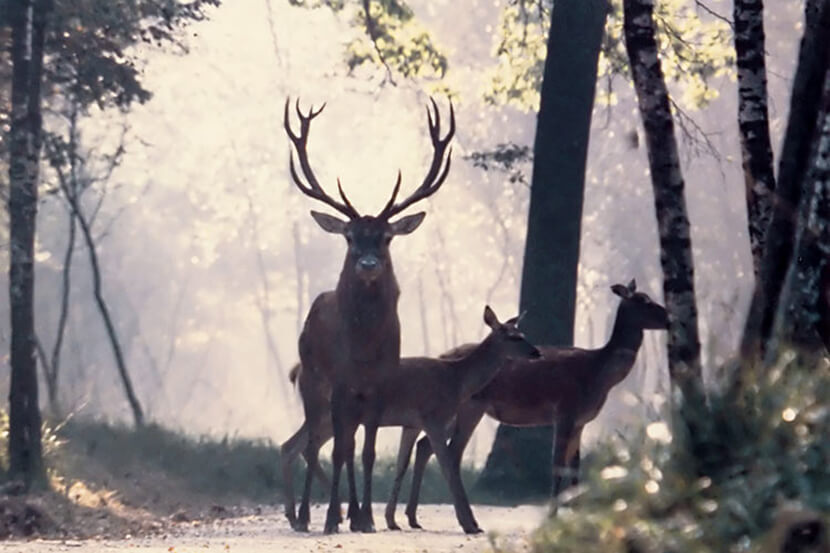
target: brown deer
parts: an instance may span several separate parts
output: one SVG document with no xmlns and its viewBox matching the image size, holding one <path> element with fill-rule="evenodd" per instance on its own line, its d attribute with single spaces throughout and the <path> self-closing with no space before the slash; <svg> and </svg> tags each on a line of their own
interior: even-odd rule
<svg viewBox="0 0 830 553">
<path fill-rule="evenodd" d="M 466 533 L 482 532 L 474 517 L 461 480 L 459 466 L 453 462 L 446 444 L 453 420 L 461 404 L 467 402 L 490 382 L 508 359 L 534 359 L 540 356 L 539 350 L 527 341 L 515 324 L 515 318 L 501 324 L 489 305 L 484 312 L 484 321 L 492 331 L 480 344 L 472 344 L 463 355 L 450 359 L 438 359 L 423 357 L 402 358 L 399 370 L 387 373 L 379 384 L 378 393 L 381 404 L 378 426 L 403 426 L 405 432 L 417 434 L 423 429 L 431 441 L 440 445 L 435 448 L 443 474 L 451 492 L 458 522 Z M 320 429 L 309 428 L 308 419 L 286 444 L 293 441 L 289 450 L 283 449 L 283 463 L 288 452 L 296 459 L 302 443 L 312 434 L 327 440 L 332 434 L 331 425 L 322 420 Z M 299 370 L 299 382 L 316 377 L 305 373 L 302 366 Z M 290 479 L 290 469 L 286 474 L 284 465 L 283 479 Z M 308 470 L 319 470 L 319 466 L 315 467 L 309 465 Z"/>
<path fill-rule="evenodd" d="M 449 449 L 455 468 L 459 469 L 464 449 L 474 430 L 485 413 L 501 423 L 516 426 L 538 426 L 555 424 L 553 461 L 554 473 L 552 494 L 555 498 L 565 485 L 575 483 L 578 474 L 580 441 L 583 427 L 598 415 L 611 389 L 629 374 L 643 339 L 644 329 L 667 329 L 668 312 L 644 293 L 637 291 L 634 279 L 628 286 L 617 284 L 610 289 L 621 298 L 611 336 L 604 347 L 592 350 L 570 347 L 539 346 L 543 358 L 534 361 L 520 360 L 509 362 L 485 388 L 459 409 Z M 416 514 L 423 472 L 436 442 L 423 437 L 418 443 L 412 484 L 406 512 L 411 528 L 420 528 Z M 394 517 L 398 495 L 417 433 L 406 432 L 402 435 L 395 483 L 386 510 L 387 527 L 397 529 Z M 444 354 L 451 357 L 465 354 L 472 346 L 464 345 Z"/>
<path fill-rule="evenodd" d="M 335 200 L 324 191 L 313 173 L 306 150 L 311 121 L 320 114 L 325 106 L 304 114 L 296 103 L 296 111 L 300 121 L 299 135 L 294 133 L 289 122 L 289 101 L 285 100 L 284 127 L 296 151 L 306 185 L 299 177 L 291 154 L 289 167 L 293 181 L 303 193 L 329 206 L 347 217 L 346 221 L 330 215 L 312 211 L 311 216 L 327 232 L 344 235 L 349 248 L 335 290 L 320 294 L 312 303 L 299 339 L 299 354 L 304 371 L 324 377 L 328 384 L 313 390 L 304 390 L 301 381 L 306 419 L 309 428 L 316 429 L 324 425 L 318 418 L 331 416 L 334 443 L 331 497 L 325 527 L 327 533 L 336 532 L 340 521 L 339 482 L 342 465 L 346 463 L 349 488 L 349 512 L 352 530 L 374 531 L 371 509 L 371 478 L 375 455 L 375 443 L 380 406 L 377 396 L 378 384 L 386 373 L 397 370 L 400 359 L 400 325 L 397 312 L 399 288 L 393 271 L 389 248 L 393 236 L 409 234 L 419 226 L 425 216 L 425 212 L 390 220 L 413 204 L 434 194 L 445 181 L 450 168 L 451 150 L 446 149 L 455 131 L 454 111 L 450 103 L 450 128 L 445 137 L 441 138 L 439 110 L 432 100 L 433 113 L 427 108 L 428 124 L 433 147 L 433 159 L 425 178 L 409 197 L 396 203 L 401 181 L 400 171 L 391 197 L 378 216 L 360 215 L 347 198 L 338 179 L 338 191 L 342 202 Z M 357 426 L 362 423 L 365 429 L 363 456 L 364 480 L 363 507 L 358 506 L 354 476 L 354 436 Z M 317 436 L 309 439 L 305 456 L 311 467 L 317 465 Z M 302 530 L 308 526 L 308 505 L 303 503 L 295 527 Z M 305 489 L 311 486 L 311 472 L 306 474 Z"/>
</svg>

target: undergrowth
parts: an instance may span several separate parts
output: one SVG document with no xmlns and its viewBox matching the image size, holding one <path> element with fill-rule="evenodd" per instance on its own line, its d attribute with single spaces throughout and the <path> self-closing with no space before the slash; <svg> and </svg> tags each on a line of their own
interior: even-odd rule
<svg viewBox="0 0 830 553">
<path fill-rule="evenodd" d="M 533 534 L 532 549 L 538 552 L 576 552 L 631 553 L 664 552 L 693 553 L 828 551 L 828 523 L 830 515 L 830 372 L 825 364 L 810 370 L 783 364 L 765 373 L 735 398 L 718 391 L 710 392 L 706 407 L 671 414 L 672 425 L 657 421 L 647 425 L 633 441 L 613 440 L 598 447 L 589 466 L 583 467 L 582 484 L 563 495 L 558 510 Z"/>
</svg>

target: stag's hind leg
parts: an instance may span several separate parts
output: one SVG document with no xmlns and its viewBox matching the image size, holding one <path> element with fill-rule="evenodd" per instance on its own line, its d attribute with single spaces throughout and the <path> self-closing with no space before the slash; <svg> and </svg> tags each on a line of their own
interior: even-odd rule
<svg viewBox="0 0 830 553">
<path fill-rule="evenodd" d="M 280 446 L 280 461 L 284 492 L 285 512 L 287 518 L 292 528 L 296 529 L 297 518 L 296 518 L 293 483 L 293 465 L 294 461 L 306 447 L 308 442 L 308 431 L 305 421 L 299 430 Z"/>
<path fill-rule="evenodd" d="M 402 430 L 397 460 L 395 478 L 390 496 L 386 506 L 385 515 L 388 530 L 401 530 L 395 521 L 395 513 L 401 486 L 410 462 L 411 454 L 414 445 L 420 430 L 412 428 L 403 427 Z"/>
</svg>

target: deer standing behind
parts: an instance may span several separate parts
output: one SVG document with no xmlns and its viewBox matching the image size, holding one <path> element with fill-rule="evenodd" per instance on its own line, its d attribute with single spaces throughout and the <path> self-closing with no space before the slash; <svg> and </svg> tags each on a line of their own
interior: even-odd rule
<svg viewBox="0 0 830 553">
<path fill-rule="evenodd" d="M 579 468 L 581 436 L 584 426 L 598 415 L 611 389 L 627 377 L 632 368 L 646 329 L 667 329 L 668 312 L 644 293 L 637 290 L 633 279 L 628 286 L 617 284 L 610 289 L 621 298 L 611 336 L 601 349 L 586 349 L 567 347 L 539 346 L 543 358 L 536 360 L 518 360 L 509 362 L 485 388 L 459 408 L 449 449 L 454 465 L 459 468 L 464 450 L 474 430 L 485 413 L 503 424 L 528 427 L 554 424 L 553 463 L 554 470 L 552 496 L 556 497 L 566 484 L 576 483 Z M 417 519 L 417 507 L 423 474 L 435 442 L 422 437 L 418 444 L 409 501 L 406 510 L 409 526 L 420 529 Z M 394 518 L 399 490 L 407 468 L 417 433 L 406 432 L 402 434 L 395 482 L 386 510 L 387 527 L 397 529 Z M 465 354 L 472 345 L 466 344 L 444 354 L 451 357 Z"/>
<path fill-rule="evenodd" d="M 449 173 L 451 150 L 446 150 L 455 130 L 454 111 L 450 103 L 450 128 L 445 138 L 440 136 L 440 116 L 436 103 L 432 101 L 433 114 L 427 107 L 428 124 L 433 147 L 433 159 L 425 178 L 415 191 L 403 201 L 395 203 L 401 182 L 400 171 L 391 197 L 378 216 L 360 215 L 347 198 L 338 179 L 338 191 L 342 202 L 335 200 L 324 191 L 313 172 L 307 154 L 307 142 L 311 122 L 326 106 L 302 114 L 297 101 L 296 111 L 300 121 L 299 135 L 294 133 L 289 122 L 289 101 L 285 100 L 284 127 L 296 151 L 306 185 L 297 174 L 292 153 L 289 167 L 293 181 L 303 193 L 327 205 L 347 217 L 345 221 L 328 214 L 312 211 L 311 215 L 324 231 L 344 235 L 348 249 L 335 291 L 322 292 L 312 303 L 299 339 L 299 353 L 303 370 L 320 378 L 300 380 L 307 427 L 313 430 L 323 428 L 329 415 L 334 442 L 331 496 L 325 524 L 325 533 L 336 532 L 340 521 L 339 482 L 342 465 L 346 464 L 349 489 L 349 514 L 351 530 L 371 532 L 374 528 L 371 506 L 371 482 L 380 405 L 377 394 L 379 384 L 384 375 L 398 369 L 400 358 L 400 326 L 397 310 L 399 290 L 392 266 L 389 246 L 393 236 L 409 234 L 421 224 L 425 216 L 424 211 L 390 221 L 411 205 L 432 195 L 439 189 Z M 363 454 L 364 482 L 362 509 L 358 504 L 354 472 L 354 433 L 361 422 L 366 430 Z M 305 500 L 310 490 L 312 474 L 308 470 L 304 485 L 304 499 L 297 517 L 293 514 L 293 491 L 291 510 L 287 514 L 295 529 L 308 530 L 309 506 Z M 318 464 L 319 436 L 310 434 L 304 455 L 312 468 Z M 326 382 L 320 386 L 312 382 Z"/>
<path fill-rule="evenodd" d="M 509 359 L 535 359 L 540 357 L 540 351 L 528 341 L 517 328 L 515 318 L 501 323 L 488 305 L 484 312 L 484 322 L 492 331 L 480 344 L 471 344 L 464 354 L 450 359 L 439 359 L 424 357 L 410 357 L 401 359 L 399 370 L 386 374 L 380 383 L 378 394 L 381 404 L 378 426 L 401 426 L 417 435 L 423 429 L 432 442 L 440 445 L 435 448 L 443 475 L 451 492 L 458 522 L 466 533 L 481 532 L 473 514 L 461 480 L 460 467 L 453 462 L 446 444 L 452 424 L 460 405 L 468 401 L 488 384 Z M 290 440 L 296 442 L 290 449 L 295 459 L 299 452 L 299 446 L 312 432 L 319 436 L 331 437 L 331 425 L 325 425 L 318 429 L 311 429 L 306 421 Z M 301 365 L 297 375 L 300 382 L 315 376 L 307 375 Z M 308 471 L 320 469 L 309 465 Z M 290 471 L 282 477 L 291 478 Z M 283 451 L 284 457 L 289 451 Z"/>
</svg>

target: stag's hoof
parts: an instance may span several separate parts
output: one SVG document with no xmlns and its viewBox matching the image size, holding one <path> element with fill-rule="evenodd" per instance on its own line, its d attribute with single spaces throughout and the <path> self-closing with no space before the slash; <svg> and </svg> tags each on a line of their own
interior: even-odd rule
<svg viewBox="0 0 830 553">
<path fill-rule="evenodd" d="M 341 516 L 339 512 L 339 508 L 336 512 L 330 509 L 327 514 L 324 529 L 324 534 L 331 534 L 338 533 L 339 529 L 339 524 Z"/>
<path fill-rule="evenodd" d="M 463 531 L 467 534 L 476 534 L 483 533 L 482 529 L 476 525 L 471 527 L 465 527 Z"/>
<path fill-rule="evenodd" d="M 387 527 L 389 530 L 396 531 L 400 531 L 401 529 L 399 525 L 393 520 L 391 521 L 387 520 Z"/>
<path fill-rule="evenodd" d="M 309 525 L 308 521 L 295 520 L 290 522 L 291 528 L 297 532 L 303 532 L 305 533 L 309 531 Z"/>
<path fill-rule="evenodd" d="M 415 529 L 422 529 L 422 527 L 414 516 L 409 516 L 408 521 L 410 528 Z"/>
</svg>

